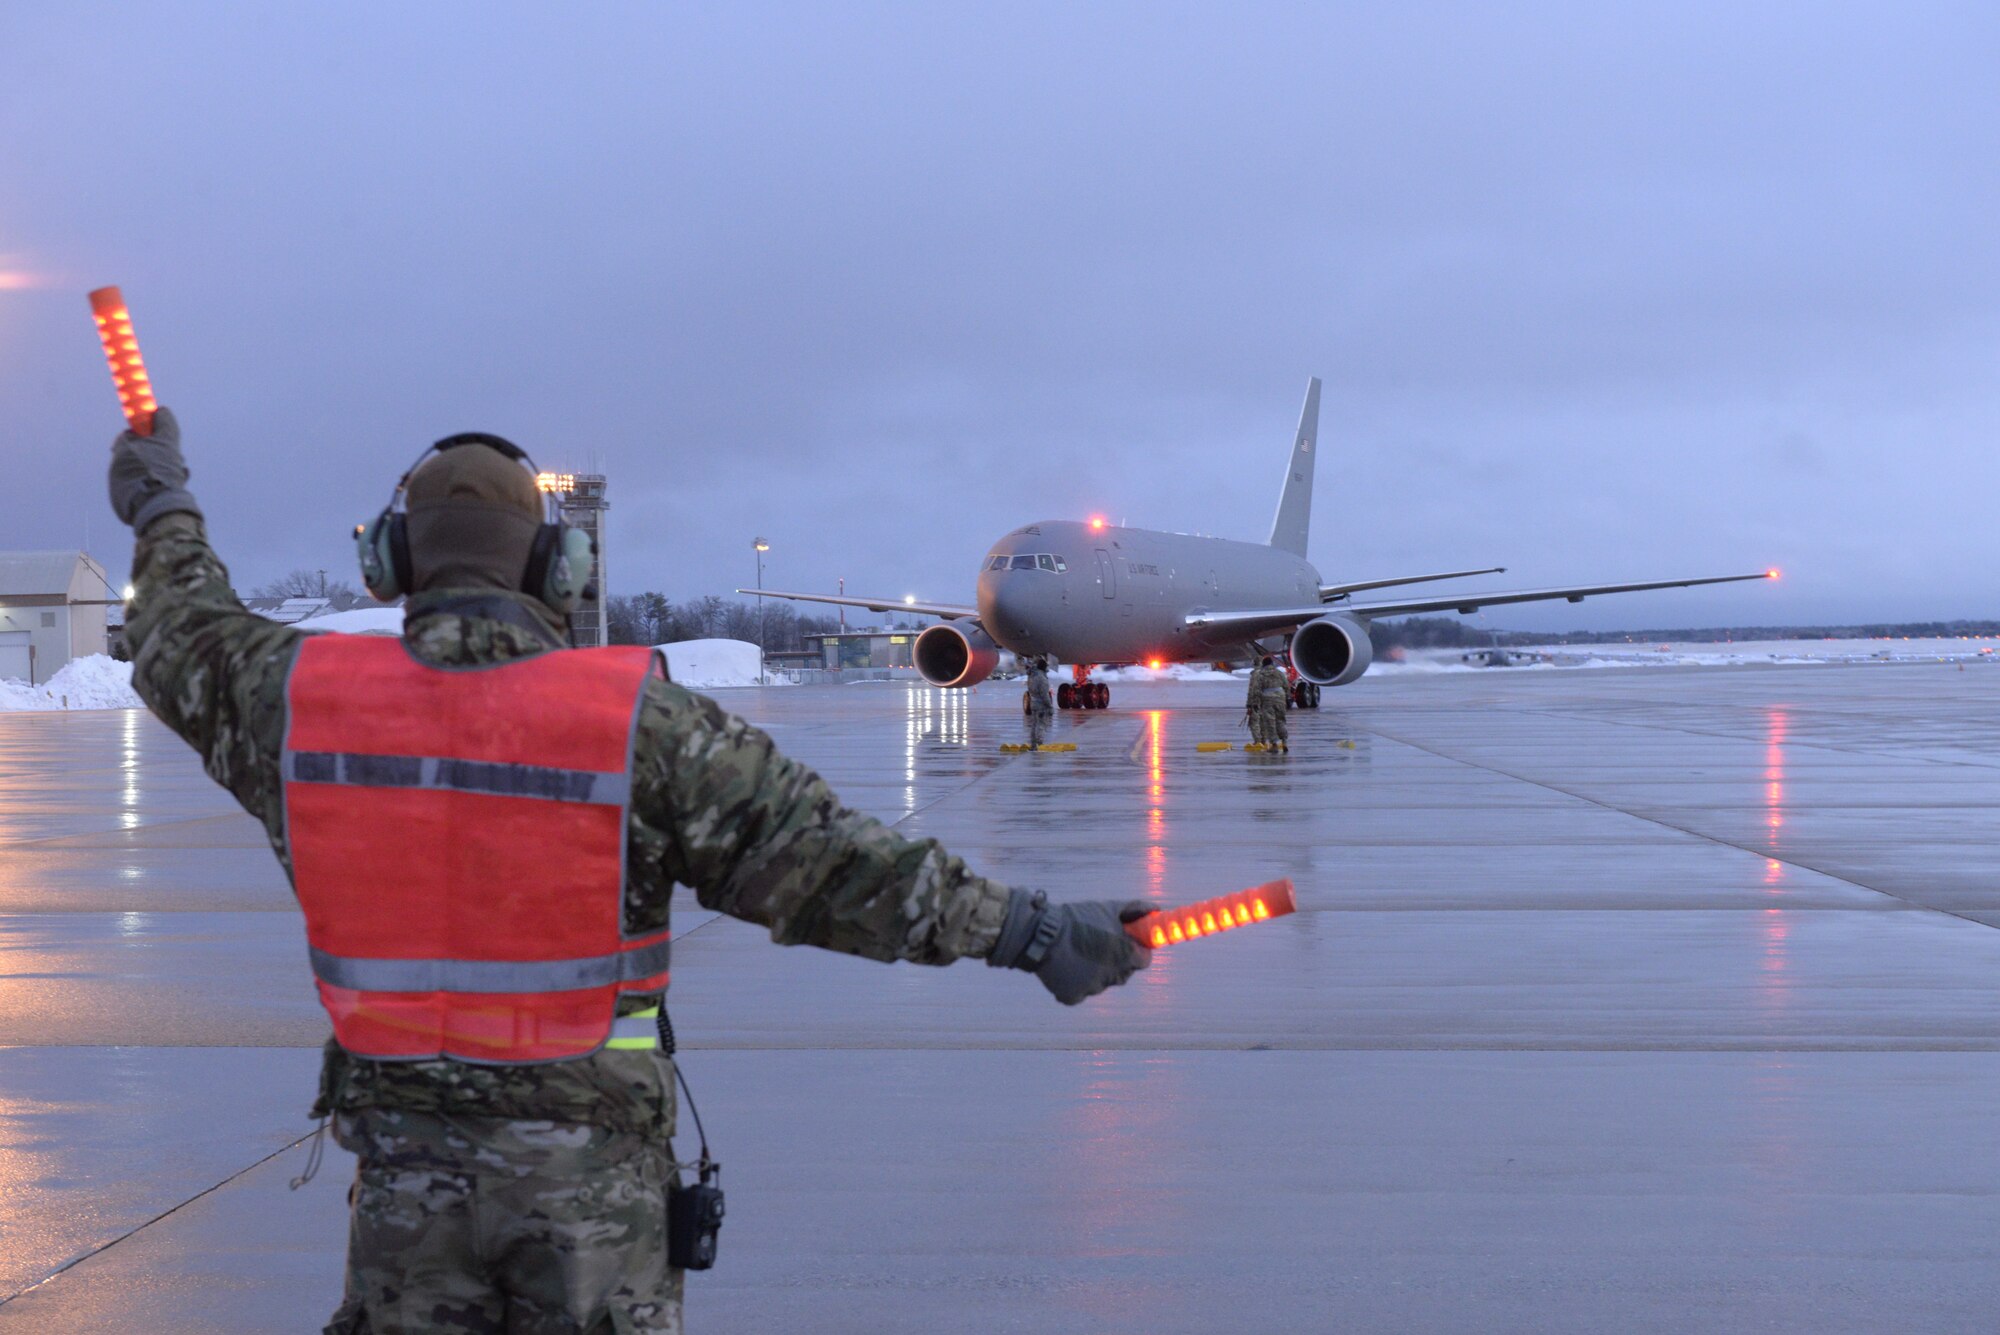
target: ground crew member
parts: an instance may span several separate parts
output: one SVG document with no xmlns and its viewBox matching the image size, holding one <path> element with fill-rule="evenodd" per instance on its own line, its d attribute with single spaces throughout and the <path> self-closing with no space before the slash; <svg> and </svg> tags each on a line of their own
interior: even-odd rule
<svg viewBox="0 0 2000 1335">
<path fill-rule="evenodd" d="M 1046 657 L 1037 655 L 1028 660 L 1026 696 L 1030 749 L 1040 750 L 1053 717 L 1053 705 L 1048 678 L 1048 663 Z"/>
<path fill-rule="evenodd" d="M 1265 744 L 1289 752 L 1287 712 L 1290 694 L 1290 684 L 1286 673 L 1276 666 L 1273 656 L 1265 655 L 1253 676 L 1251 690 L 1253 721 L 1261 716 Z"/>
<path fill-rule="evenodd" d="M 1266 748 L 1271 741 L 1267 720 L 1263 710 L 1262 692 L 1266 674 L 1272 661 L 1269 655 L 1262 657 L 1249 676 L 1246 695 L 1245 720 L 1251 734 L 1251 745 Z"/>
<path fill-rule="evenodd" d="M 908 840 L 840 804 L 823 780 L 717 704 L 663 680 L 648 649 L 564 650 L 564 615 L 590 574 L 589 540 L 555 522 L 522 451 L 495 436 L 454 437 L 428 450 L 363 537 L 365 580 L 409 593 L 402 638 L 304 634 L 246 611 L 207 541 L 171 412 L 159 410 L 150 436 L 119 435 L 111 451 L 111 504 L 137 535 L 128 629 L 137 691 L 264 828 L 302 903 L 318 993 L 333 1022 L 315 1110 L 358 1157 L 344 1302 L 327 1330 L 385 1335 L 419 1331 L 680 1332 L 682 1272 L 667 1263 L 661 1186 L 672 1170 L 673 1069 L 652 1035 L 666 985 L 669 894 L 679 881 L 705 906 L 768 927 L 775 941 L 939 966 L 967 956 L 1033 972 L 1066 1005 L 1124 981 L 1149 958 L 1120 928 L 1143 904 L 1059 903 L 978 876 L 932 840 Z"/>
</svg>

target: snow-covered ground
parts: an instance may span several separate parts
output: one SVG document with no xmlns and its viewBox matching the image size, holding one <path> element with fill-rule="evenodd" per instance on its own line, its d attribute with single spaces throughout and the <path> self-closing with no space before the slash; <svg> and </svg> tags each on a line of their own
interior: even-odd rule
<svg viewBox="0 0 2000 1335">
<path fill-rule="evenodd" d="M 144 705 L 131 687 L 132 664 L 119 662 L 106 655 L 93 655 L 72 660 L 44 683 L 33 687 L 18 679 L 0 680 L 0 710 L 37 710 L 135 708 Z"/>
<path fill-rule="evenodd" d="M 698 639 L 656 646 L 666 656 L 671 680 L 694 691 L 758 685 L 760 653 L 757 644 L 727 639 Z"/>
<path fill-rule="evenodd" d="M 1635 642 L 1622 644 L 1513 646 L 1508 652 L 1536 660 L 1498 669 L 1462 661 L 1468 649 L 1414 649 L 1401 661 L 1376 660 L 1370 674 L 1506 671 L 1541 671 L 1588 668 L 1846 664 L 1876 662 L 2000 661 L 2000 638 L 1965 638 L 1961 639 L 1831 639 L 1722 642 Z"/>
<path fill-rule="evenodd" d="M 404 618 L 403 609 L 399 606 L 390 607 L 360 608 L 317 616 L 295 623 L 298 629 L 313 631 L 327 631 L 352 634 L 400 635 Z"/>
</svg>

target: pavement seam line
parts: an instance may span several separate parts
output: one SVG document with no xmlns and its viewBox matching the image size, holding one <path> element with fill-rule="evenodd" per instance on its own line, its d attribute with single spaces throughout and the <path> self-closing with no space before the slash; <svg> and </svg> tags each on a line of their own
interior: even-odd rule
<svg viewBox="0 0 2000 1335">
<path fill-rule="evenodd" d="M 300 1146 L 318 1132 L 309 1131 L 237 1172 L 94 1248 L 72 1258 L 44 1277 L 0 1299 L 1 1307 L 48 1284 L 69 1270 L 97 1256 L 199 1200 L 239 1180 L 263 1165 Z"/>
<path fill-rule="evenodd" d="M 1983 928 L 1993 929 L 1993 925 L 1962 913 L 1929 905 L 1809 864 L 1736 843 L 1656 817 L 1629 810 L 1598 798 L 1492 765 L 1451 755 L 1418 742 L 1394 735 L 1376 726 L 1356 723 L 1365 730 L 1385 740 L 1410 747 L 1444 760 L 1527 784 L 1618 814 L 1772 862 L 1810 872 L 1907 905 L 1914 909 L 1952 917 Z"/>
</svg>

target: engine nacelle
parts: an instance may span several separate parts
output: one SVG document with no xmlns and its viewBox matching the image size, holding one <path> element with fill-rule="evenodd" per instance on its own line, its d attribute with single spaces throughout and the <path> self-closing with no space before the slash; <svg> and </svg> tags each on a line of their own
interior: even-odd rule
<svg viewBox="0 0 2000 1335">
<path fill-rule="evenodd" d="M 1339 686 L 1348 684 L 1360 678 L 1372 662 L 1372 644 L 1366 627 L 1356 619 L 1341 615 L 1328 615 L 1300 626 L 1291 639 L 1290 656 L 1292 664 L 1302 678 L 1319 686 Z"/>
<path fill-rule="evenodd" d="M 926 628 L 918 636 L 912 648 L 913 663 L 926 681 L 938 687 L 971 687 L 987 679 L 997 668 L 1000 650 L 994 641 L 975 625 L 946 621 Z"/>
</svg>

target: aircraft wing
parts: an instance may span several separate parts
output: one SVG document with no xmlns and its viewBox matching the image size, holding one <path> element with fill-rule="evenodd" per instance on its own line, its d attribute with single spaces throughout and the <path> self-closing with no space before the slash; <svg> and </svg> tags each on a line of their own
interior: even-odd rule
<svg viewBox="0 0 2000 1335">
<path fill-rule="evenodd" d="M 1590 596 L 1773 578 L 1777 572 L 1764 571 L 1750 574 L 1491 593 L 1470 593 L 1457 596 L 1375 603 L 1355 603 L 1193 614 L 1185 618 L 1188 626 L 1241 630 L 1246 638 L 1299 625 L 1332 612 L 1370 618 L 1440 612 L 1470 614 L 1486 606 L 1536 601 L 1564 600 L 1577 603 Z"/>
<path fill-rule="evenodd" d="M 879 612 L 900 611 L 951 619 L 978 618 L 978 609 L 974 606 L 906 599 L 901 597 L 881 598 L 760 590 L 736 589 L 738 594 L 760 597 L 771 597 L 856 607 Z"/>
<path fill-rule="evenodd" d="M 1322 601 L 1331 602 L 1346 599 L 1354 593 L 1376 589 L 1505 572 L 1504 566 L 1474 570 L 1445 572 L 1324 586 L 1319 587 Z"/>
</svg>

